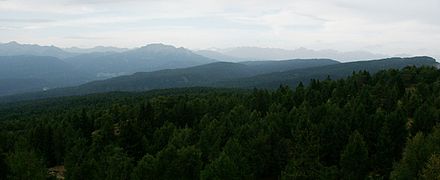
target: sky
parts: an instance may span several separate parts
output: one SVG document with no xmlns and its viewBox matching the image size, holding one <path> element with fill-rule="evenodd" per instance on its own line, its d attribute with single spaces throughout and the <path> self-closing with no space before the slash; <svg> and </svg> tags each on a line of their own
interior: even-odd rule
<svg viewBox="0 0 440 180">
<path fill-rule="evenodd" d="M 151 43 L 163 43 L 193 49 L 220 48 L 247 46 L 293 49 L 303 47 L 314 49 L 332 49 L 340 51 L 355 51 L 360 50 L 393 55 L 401 54 L 428 55 L 440 58 L 440 0 L 122 0 L 0 0 L 0 42 L 18 41 L 16 42 L 65 47 L 91 47 L 100 45 L 132 48 Z"/>
</svg>

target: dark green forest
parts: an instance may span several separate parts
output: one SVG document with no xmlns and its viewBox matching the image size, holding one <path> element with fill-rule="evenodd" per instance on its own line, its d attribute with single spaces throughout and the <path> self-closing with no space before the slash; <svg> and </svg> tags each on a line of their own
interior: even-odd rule
<svg viewBox="0 0 440 180">
<path fill-rule="evenodd" d="M 355 72 L 347 78 L 334 80 L 330 77 L 322 80 L 312 80 L 306 84 L 301 83 L 295 87 L 281 86 L 274 90 L 257 89 L 247 90 L 200 88 L 172 89 L 132 93 L 110 93 L 19 102 L 0 105 L 0 179 L 55 179 L 58 174 L 51 173 L 55 167 L 66 170 L 60 175 L 68 179 L 440 179 L 440 173 L 440 117 L 440 71 L 433 67 L 417 67 L 412 66 L 398 70 L 394 69 L 380 71 L 374 74 L 364 71 Z"/>
</svg>

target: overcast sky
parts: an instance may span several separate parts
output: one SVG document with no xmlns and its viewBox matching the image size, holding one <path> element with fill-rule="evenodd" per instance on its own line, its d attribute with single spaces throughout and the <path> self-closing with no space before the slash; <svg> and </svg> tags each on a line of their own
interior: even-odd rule
<svg viewBox="0 0 440 180">
<path fill-rule="evenodd" d="M 440 57 L 440 0 L 214 0 L 114 0 L 0 0 L 0 42 L 17 41 L 21 43 L 35 43 L 45 45 L 89 47 L 100 45 L 108 45 L 120 47 L 136 47 L 151 43 L 158 42 L 195 49 L 201 49 L 215 47 L 221 48 L 241 46 L 253 46 L 291 49 L 302 47 L 317 49 L 333 49 L 341 51 L 363 50 L 393 55 L 398 54 L 428 55 Z"/>
</svg>

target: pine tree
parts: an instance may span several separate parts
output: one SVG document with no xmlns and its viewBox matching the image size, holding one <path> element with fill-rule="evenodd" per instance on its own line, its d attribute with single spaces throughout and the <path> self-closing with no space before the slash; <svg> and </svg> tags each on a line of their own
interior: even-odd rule
<svg viewBox="0 0 440 180">
<path fill-rule="evenodd" d="M 6 162 L 6 157 L 5 152 L 4 154 L 0 148 L 0 179 L 6 179 L 9 173 L 9 169 Z"/>
<path fill-rule="evenodd" d="M 38 180 L 42 180 L 46 179 L 46 175 L 47 171 L 44 164 L 43 160 L 33 151 L 31 149 L 24 140 L 20 140 L 17 144 L 14 151 L 9 154 L 6 159 L 10 172 L 8 179 L 16 180 L 33 179 Z"/>
<path fill-rule="evenodd" d="M 439 121 L 437 112 L 433 105 L 427 104 L 429 103 L 425 103 L 417 109 L 414 116 L 414 121 L 411 127 L 411 132 L 412 134 L 416 134 L 418 132 L 422 132 L 426 134 L 430 132 L 437 122 Z"/>
<path fill-rule="evenodd" d="M 376 145 L 376 153 L 374 159 L 375 163 L 374 164 L 376 170 L 383 176 L 388 177 L 390 172 L 392 168 L 392 163 L 398 161 L 401 157 L 403 147 L 404 148 L 408 131 L 406 128 L 406 120 L 402 111 L 398 109 L 397 111 L 392 113 L 386 117 L 382 127 L 379 133 Z"/>
<path fill-rule="evenodd" d="M 319 137 L 317 137 L 316 131 L 312 130 L 312 126 L 309 121 L 303 119 L 303 126 L 298 128 L 294 130 L 295 135 L 291 151 L 292 155 L 291 159 L 285 169 L 282 173 L 282 179 L 318 179 L 322 176 L 324 167 L 320 162 L 319 145 Z"/>
<path fill-rule="evenodd" d="M 127 154 L 123 152 L 122 148 L 117 147 L 113 146 L 107 146 L 105 149 L 98 162 L 98 166 L 97 166 L 99 173 L 95 174 L 95 179 L 118 180 L 122 180 L 129 179 L 131 173 L 133 168 L 132 162 L 131 158 L 127 156 Z"/>
<path fill-rule="evenodd" d="M 229 157 L 229 156 L 224 153 L 221 153 L 217 159 L 216 159 L 205 167 L 205 168 L 201 173 L 201 179 L 232 179 L 230 180 L 236 179 L 240 179 L 240 173 L 238 168 L 235 164 Z"/>
<path fill-rule="evenodd" d="M 440 179 L 440 155 L 438 154 L 433 154 L 430 158 L 422 172 L 421 179 L 428 180 L 436 180 Z"/>
<path fill-rule="evenodd" d="M 347 179 L 364 179 L 368 173 L 368 153 L 366 145 L 361 134 L 356 130 L 350 137 L 348 143 L 343 151 L 341 155 L 340 165 L 341 169 L 341 173 L 342 178 Z"/>
<path fill-rule="evenodd" d="M 419 172 L 423 167 L 427 158 L 429 153 L 426 145 L 427 141 L 423 133 L 417 133 L 413 138 L 408 141 L 407 145 L 404 150 L 402 158 L 399 163 L 395 165 L 391 174 L 391 179 L 417 179 Z"/>
<path fill-rule="evenodd" d="M 158 160 L 153 156 L 149 154 L 146 154 L 138 163 L 136 167 L 134 169 L 131 175 L 131 178 L 134 180 L 153 180 L 158 179 L 160 178 L 158 174 L 156 173 L 160 170 L 157 169 L 158 164 Z"/>
</svg>

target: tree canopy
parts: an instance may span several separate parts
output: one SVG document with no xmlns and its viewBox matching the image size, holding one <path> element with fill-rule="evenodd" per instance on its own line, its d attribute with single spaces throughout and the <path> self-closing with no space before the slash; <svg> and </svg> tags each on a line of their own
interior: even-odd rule
<svg viewBox="0 0 440 180">
<path fill-rule="evenodd" d="M 135 93 L 111 93 L 74 97 L 68 97 L 7 104 L 0 106 L 0 179 L 49 179 L 48 169 L 57 166 L 64 166 L 66 171 L 61 174 L 68 179 L 366 179 L 431 179 L 439 177 L 440 127 L 436 126 L 440 121 L 440 71 L 431 67 L 407 67 L 399 70 L 387 70 L 372 74 L 365 71 L 354 72 L 349 78 L 336 80 L 313 80 L 305 85 L 301 83 L 296 87 L 281 86 L 276 90 L 255 89 L 251 91 L 228 89 L 191 88 Z"/>
</svg>

